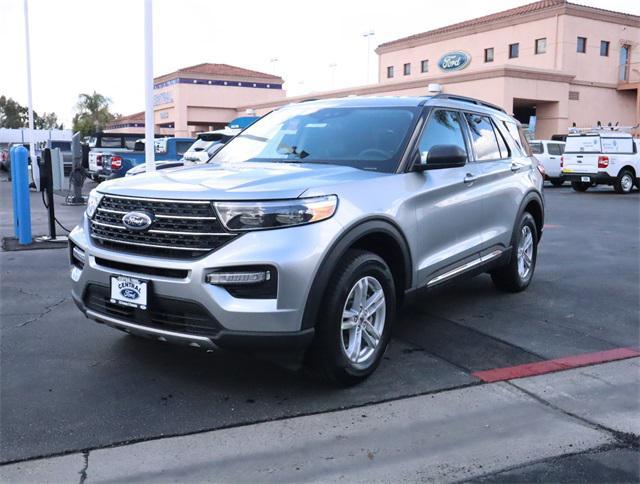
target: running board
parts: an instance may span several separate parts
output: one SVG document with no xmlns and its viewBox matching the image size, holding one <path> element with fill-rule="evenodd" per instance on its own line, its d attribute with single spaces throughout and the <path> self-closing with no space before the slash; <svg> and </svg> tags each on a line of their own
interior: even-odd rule
<svg viewBox="0 0 640 484">
<path fill-rule="evenodd" d="M 444 281 L 464 272 L 480 265 L 491 260 L 496 258 L 501 255 L 505 251 L 501 250 L 496 250 L 484 256 L 481 256 L 474 260 L 462 265 L 455 268 L 449 271 L 434 278 L 427 283 L 427 287 L 429 287 Z"/>
</svg>

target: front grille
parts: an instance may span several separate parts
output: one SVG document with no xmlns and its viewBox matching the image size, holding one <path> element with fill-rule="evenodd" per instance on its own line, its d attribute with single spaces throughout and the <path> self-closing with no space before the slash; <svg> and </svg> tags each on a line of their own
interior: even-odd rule
<svg viewBox="0 0 640 484">
<path fill-rule="evenodd" d="M 189 272 L 188 270 L 178 269 L 173 269 L 158 267 L 143 266 L 139 265 L 120 262 L 97 257 L 96 256 L 95 262 L 99 265 L 104 267 L 147 275 L 152 275 L 173 278 L 183 279 L 187 277 Z"/>
<path fill-rule="evenodd" d="M 106 248 L 162 257 L 196 258 L 220 247 L 230 241 L 236 235 L 226 232 L 217 218 L 210 202 L 206 201 L 185 201 L 139 198 L 105 195 L 101 201 L 91 222 L 91 236 L 99 244 Z M 121 218 L 130 211 L 142 211 L 153 214 L 154 220 L 150 228 L 144 231 L 133 231 L 124 226 Z"/>
<path fill-rule="evenodd" d="M 218 333 L 221 327 L 217 321 L 207 310 L 197 303 L 155 295 L 150 295 L 147 311 L 111 303 L 110 298 L 109 287 L 95 284 L 89 284 L 85 292 L 84 303 L 87 308 L 102 314 L 140 325 L 160 329 L 196 335 L 212 336 Z"/>
</svg>

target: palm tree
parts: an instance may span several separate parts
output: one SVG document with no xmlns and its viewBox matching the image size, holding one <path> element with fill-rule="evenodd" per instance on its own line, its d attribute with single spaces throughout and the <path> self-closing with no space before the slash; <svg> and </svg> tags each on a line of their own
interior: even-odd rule
<svg viewBox="0 0 640 484">
<path fill-rule="evenodd" d="M 115 115 L 110 112 L 111 99 L 94 91 L 93 94 L 80 93 L 76 108 L 77 112 L 73 119 L 73 130 L 78 131 L 84 136 L 103 131 L 107 124 L 115 119 Z"/>
</svg>

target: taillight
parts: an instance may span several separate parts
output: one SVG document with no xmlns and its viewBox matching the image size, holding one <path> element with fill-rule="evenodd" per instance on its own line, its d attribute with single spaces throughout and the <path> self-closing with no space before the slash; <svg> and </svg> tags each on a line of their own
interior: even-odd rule
<svg viewBox="0 0 640 484">
<path fill-rule="evenodd" d="M 96 158 L 96 162 L 97 166 L 102 166 L 102 155 L 97 155 Z"/>
<path fill-rule="evenodd" d="M 121 168 L 122 164 L 122 158 L 119 156 L 112 156 L 111 159 L 111 169 L 113 170 L 117 170 Z"/>
<path fill-rule="evenodd" d="M 607 168 L 609 164 L 609 160 L 608 156 L 599 156 L 598 159 L 598 168 Z"/>
<path fill-rule="evenodd" d="M 560 158 L 560 168 L 563 168 L 564 158 L 562 155 Z"/>
</svg>

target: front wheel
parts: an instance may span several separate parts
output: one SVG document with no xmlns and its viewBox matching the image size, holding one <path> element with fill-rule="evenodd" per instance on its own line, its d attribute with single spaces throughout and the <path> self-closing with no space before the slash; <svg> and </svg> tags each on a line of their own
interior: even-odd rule
<svg viewBox="0 0 640 484">
<path fill-rule="evenodd" d="M 519 292 L 525 290 L 529 285 L 532 279 L 537 259 L 537 251 L 538 239 L 537 228 L 533 217 L 530 213 L 526 212 L 522 215 L 514 237 L 513 250 L 509 264 L 491 273 L 492 280 L 499 289 L 509 292 Z"/>
<path fill-rule="evenodd" d="M 573 189 L 574 190 L 578 192 L 585 192 L 590 188 L 591 184 L 587 182 L 572 182 L 571 185 Z"/>
<path fill-rule="evenodd" d="M 393 276 L 386 262 L 378 256 L 368 251 L 351 250 L 343 258 L 329 284 L 328 289 L 323 301 L 323 309 L 316 327 L 316 337 L 308 353 L 308 362 L 330 380 L 341 385 L 352 385 L 362 381 L 372 374 L 379 364 L 389 341 L 396 310 L 396 297 Z"/>
<path fill-rule="evenodd" d="M 625 169 L 620 172 L 614 184 L 615 191 L 620 194 L 627 194 L 631 192 L 633 188 L 634 184 L 634 178 L 633 173 L 629 170 Z"/>
</svg>

